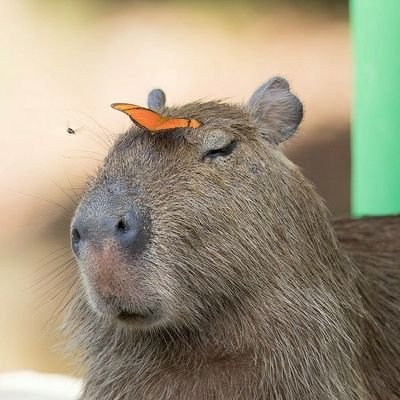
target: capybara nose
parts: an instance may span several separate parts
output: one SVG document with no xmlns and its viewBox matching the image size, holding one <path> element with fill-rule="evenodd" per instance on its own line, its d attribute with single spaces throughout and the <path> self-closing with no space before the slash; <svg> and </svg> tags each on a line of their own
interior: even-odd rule
<svg viewBox="0 0 400 400">
<path fill-rule="evenodd" d="M 100 246 L 106 242 L 115 244 L 118 248 L 131 254 L 139 254 L 145 247 L 149 237 L 149 230 L 145 218 L 141 217 L 136 211 L 130 211 L 122 215 L 117 216 L 103 215 L 100 213 L 91 213 L 85 216 L 85 212 L 78 213 L 73 222 L 71 232 L 71 242 L 74 253 L 79 256 L 86 245 L 95 245 Z"/>
</svg>

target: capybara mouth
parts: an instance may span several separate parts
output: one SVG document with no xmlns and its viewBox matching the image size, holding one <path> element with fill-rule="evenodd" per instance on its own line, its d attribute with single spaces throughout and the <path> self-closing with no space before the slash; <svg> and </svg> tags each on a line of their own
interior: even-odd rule
<svg viewBox="0 0 400 400">
<path fill-rule="evenodd" d="M 157 319 L 157 312 L 151 309 L 143 311 L 137 311 L 139 312 L 127 310 L 123 309 L 125 310 L 121 310 L 117 315 L 116 313 L 115 318 L 120 322 L 136 324 L 137 323 L 150 323 L 155 319 Z"/>
<path fill-rule="evenodd" d="M 137 313 L 125 311 L 121 311 L 123 312 L 118 313 L 116 317 L 118 320 L 126 322 L 132 321 L 140 319 L 145 319 L 149 317 L 150 315 L 151 314 Z"/>
</svg>

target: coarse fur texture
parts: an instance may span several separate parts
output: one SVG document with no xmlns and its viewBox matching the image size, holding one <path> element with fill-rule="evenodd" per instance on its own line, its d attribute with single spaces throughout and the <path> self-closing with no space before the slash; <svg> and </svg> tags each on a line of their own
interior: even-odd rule
<svg viewBox="0 0 400 400">
<path fill-rule="evenodd" d="M 282 155 L 277 144 L 294 133 L 302 117 L 301 103 L 290 93 L 287 81 L 277 78 L 258 90 L 246 107 L 217 102 L 194 103 L 178 108 L 161 108 L 165 115 L 198 119 L 204 123 L 200 129 L 182 129 L 152 137 L 142 129 L 134 127 L 117 140 L 81 201 L 76 214 L 91 221 L 101 213 L 113 214 L 132 202 L 149 221 L 149 239 L 144 250 L 133 256 L 126 256 L 112 240 L 104 246 L 89 248 L 78 257 L 82 286 L 71 305 L 65 326 L 87 369 L 82 400 L 184 400 L 390 400 L 399 399 L 400 375 L 400 217 L 336 221 L 332 226 L 323 202 L 297 167 Z M 113 312 L 117 305 L 125 310 L 147 315 L 142 322 L 117 320 Z M 231 154 L 213 158 L 206 155 L 233 142 L 237 144 Z M 113 292 L 111 300 L 101 295 L 104 278 Z"/>
</svg>

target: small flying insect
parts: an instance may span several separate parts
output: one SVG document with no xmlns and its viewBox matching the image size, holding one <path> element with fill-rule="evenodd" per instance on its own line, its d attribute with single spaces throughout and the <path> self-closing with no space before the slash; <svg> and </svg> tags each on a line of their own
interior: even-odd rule
<svg viewBox="0 0 400 400">
<path fill-rule="evenodd" d="M 77 128 L 72 128 L 69 120 L 66 124 L 66 132 L 71 135 L 75 135 L 79 132 L 80 128 L 79 127 Z M 74 125 L 73 123 L 72 125 Z"/>
</svg>

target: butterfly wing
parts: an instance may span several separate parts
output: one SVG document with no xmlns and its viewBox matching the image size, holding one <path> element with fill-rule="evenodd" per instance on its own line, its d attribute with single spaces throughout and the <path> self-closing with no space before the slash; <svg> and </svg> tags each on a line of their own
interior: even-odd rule
<svg viewBox="0 0 400 400">
<path fill-rule="evenodd" d="M 123 112 L 128 115 L 133 122 L 137 125 L 146 129 L 150 131 L 157 131 L 160 125 L 163 121 L 162 116 L 152 110 L 135 105 L 124 103 L 115 103 L 110 106 L 115 109 Z"/>
<path fill-rule="evenodd" d="M 184 118 L 167 118 L 163 121 L 162 121 L 159 127 L 160 130 L 169 130 L 177 128 L 185 128 L 189 126 L 189 120 Z"/>
<path fill-rule="evenodd" d="M 170 130 L 178 128 L 185 128 L 189 127 L 196 128 L 202 124 L 195 119 L 177 118 L 172 118 L 164 117 L 152 110 L 132 104 L 122 103 L 114 103 L 110 106 L 115 109 L 123 112 L 128 115 L 135 124 L 148 130 L 153 133 Z"/>
<path fill-rule="evenodd" d="M 160 125 L 160 130 L 166 130 L 178 128 L 185 128 L 189 127 L 192 128 L 197 128 L 201 126 L 201 123 L 195 119 L 177 118 L 171 119 L 173 118 L 166 118 Z"/>
</svg>

